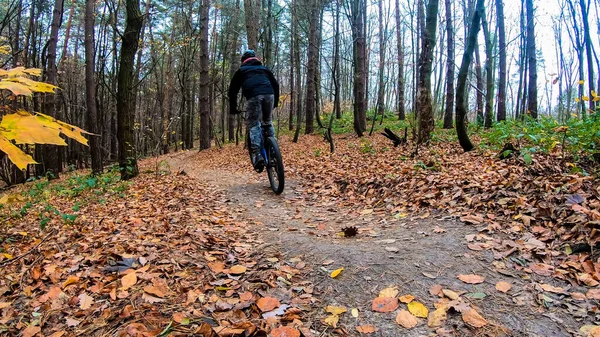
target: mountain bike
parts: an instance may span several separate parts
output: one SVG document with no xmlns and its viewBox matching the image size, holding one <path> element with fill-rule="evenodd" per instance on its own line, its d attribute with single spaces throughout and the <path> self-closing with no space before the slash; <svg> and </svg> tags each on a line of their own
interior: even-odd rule
<svg viewBox="0 0 600 337">
<path fill-rule="evenodd" d="M 267 136 L 267 129 L 261 125 L 262 132 L 261 135 L 261 148 L 260 152 L 265 160 L 265 165 L 270 185 L 273 191 L 278 195 L 283 192 L 285 183 L 284 170 L 283 163 L 279 147 L 276 138 Z M 250 158 L 252 158 L 252 152 L 250 144 L 250 138 L 249 131 L 247 128 L 246 133 L 246 146 L 249 152 Z"/>
</svg>

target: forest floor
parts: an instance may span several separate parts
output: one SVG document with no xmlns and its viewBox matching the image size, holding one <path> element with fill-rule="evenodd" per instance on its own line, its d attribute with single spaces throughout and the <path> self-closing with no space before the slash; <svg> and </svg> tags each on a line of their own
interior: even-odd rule
<svg viewBox="0 0 600 337">
<path fill-rule="evenodd" d="M 243 146 L 228 145 L 223 149 L 180 152 L 141 162 L 142 175 L 126 186 L 106 187 L 99 193 L 82 192 L 75 197 L 50 194 L 44 207 L 24 214 L 20 205 L 21 217 L 12 217 L 4 238 L 0 282 L 0 332 L 28 336 L 105 335 L 134 336 L 177 335 L 222 336 L 364 336 L 600 336 L 598 309 L 600 265 L 593 251 L 600 217 L 600 182 L 593 176 L 569 173 L 570 163 L 555 154 L 535 157 L 532 165 L 526 165 L 517 158 L 501 161 L 485 151 L 464 154 L 453 144 L 438 144 L 412 158 L 413 147 L 391 148 L 382 136 L 362 140 L 343 135 L 336 137 L 336 154 L 328 155 L 328 145 L 318 136 L 303 137 L 296 145 L 283 136 L 280 142 L 286 168 L 286 190 L 278 197 L 270 190 L 266 174 L 253 173 Z M 50 203 L 62 217 L 50 217 L 43 232 L 35 228 Z M 340 234 L 348 227 L 357 227 L 357 236 Z"/>
</svg>

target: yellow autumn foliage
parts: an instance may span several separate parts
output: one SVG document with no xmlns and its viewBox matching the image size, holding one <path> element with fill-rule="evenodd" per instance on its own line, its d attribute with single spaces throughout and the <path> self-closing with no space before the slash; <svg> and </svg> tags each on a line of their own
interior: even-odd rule
<svg viewBox="0 0 600 337">
<path fill-rule="evenodd" d="M 0 125 L 0 151 L 6 153 L 8 157 L 19 169 L 24 170 L 28 164 L 36 164 L 35 160 L 28 154 L 15 145 L 32 144 L 47 144 L 65 146 L 67 145 L 61 134 L 87 146 L 88 141 L 82 134 L 91 134 L 84 130 L 40 113 L 32 113 L 22 110 L 15 111 L 6 107 L 0 106 L 0 110 L 13 112 L 3 116 Z M 30 96 L 34 93 L 54 93 L 57 87 L 53 85 L 33 80 L 29 76 L 41 76 L 41 69 L 18 67 L 7 70 L 0 69 L 0 91 L 7 90 L 11 92 L 13 96 Z"/>
</svg>

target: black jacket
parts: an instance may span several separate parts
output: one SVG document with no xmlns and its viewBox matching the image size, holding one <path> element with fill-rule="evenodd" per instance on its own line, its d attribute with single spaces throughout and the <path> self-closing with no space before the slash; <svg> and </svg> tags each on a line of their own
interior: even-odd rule
<svg viewBox="0 0 600 337">
<path fill-rule="evenodd" d="M 260 95 L 265 95 L 274 94 L 274 107 L 277 107 L 279 103 L 279 85 L 277 81 L 270 70 L 266 67 L 257 59 L 251 59 L 242 64 L 240 68 L 235 73 L 231 81 L 228 94 L 230 106 L 230 112 L 235 112 L 237 108 L 237 97 L 240 87 L 242 87 L 242 92 L 245 98 L 248 99 Z"/>
</svg>

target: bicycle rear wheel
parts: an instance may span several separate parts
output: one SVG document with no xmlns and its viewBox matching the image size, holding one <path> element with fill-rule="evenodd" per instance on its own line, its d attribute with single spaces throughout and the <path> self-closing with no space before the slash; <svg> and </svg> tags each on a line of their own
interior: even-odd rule
<svg viewBox="0 0 600 337">
<path fill-rule="evenodd" d="M 283 192 L 285 183 L 283 162 L 277 141 L 274 137 L 267 137 L 265 143 L 265 147 L 267 154 L 267 172 L 270 184 L 272 189 L 276 194 L 280 194 Z"/>
</svg>

